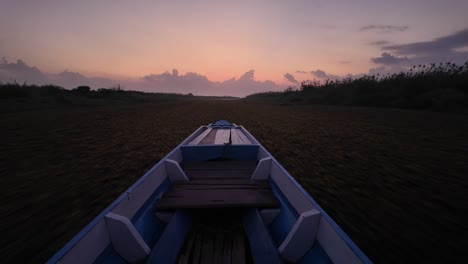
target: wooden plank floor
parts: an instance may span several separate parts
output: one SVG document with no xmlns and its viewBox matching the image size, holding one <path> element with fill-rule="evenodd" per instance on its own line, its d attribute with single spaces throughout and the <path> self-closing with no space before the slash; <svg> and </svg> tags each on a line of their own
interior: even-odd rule
<svg viewBox="0 0 468 264">
<path fill-rule="evenodd" d="M 195 220 L 191 230 L 181 251 L 178 258 L 177 263 L 183 264 L 196 263 L 220 263 L 224 264 L 239 263 L 252 263 L 252 260 L 248 242 L 246 238 L 240 218 L 243 215 L 233 215 L 227 216 L 220 212 L 210 215 L 211 220 Z"/>
</svg>

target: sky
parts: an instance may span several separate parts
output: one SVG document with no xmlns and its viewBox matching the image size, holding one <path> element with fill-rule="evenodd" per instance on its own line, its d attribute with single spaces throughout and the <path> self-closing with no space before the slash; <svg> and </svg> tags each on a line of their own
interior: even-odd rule
<svg viewBox="0 0 468 264">
<path fill-rule="evenodd" d="M 225 95 L 244 96 L 250 93 L 273 90 L 283 90 L 290 85 L 299 86 L 302 81 L 332 79 L 378 73 L 397 72 L 416 64 L 436 62 L 453 62 L 461 64 L 468 60 L 468 1 L 464 0 L 357 0 L 353 1 L 325 0 L 290 0 L 187 1 L 69 0 L 0 0 L 0 82 L 54 83 L 70 89 L 82 84 L 95 88 L 119 85 L 125 89 L 155 92 L 174 92 L 204 95 Z"/>
</svg>

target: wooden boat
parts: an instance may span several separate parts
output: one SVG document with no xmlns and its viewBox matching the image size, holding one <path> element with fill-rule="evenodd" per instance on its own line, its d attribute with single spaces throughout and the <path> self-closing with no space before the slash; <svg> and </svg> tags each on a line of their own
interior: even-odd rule
<svg viewBox="0 0 468 264">
<path fill-rule="evenodd" d="M 282 263 L 372 263 L 343 231 L 301 187 L 266 149 L 243 127 L 221 120 L 207 126 L 200 127 L 145 174 L 52 257 L 47 263 Z"/>
</svg>

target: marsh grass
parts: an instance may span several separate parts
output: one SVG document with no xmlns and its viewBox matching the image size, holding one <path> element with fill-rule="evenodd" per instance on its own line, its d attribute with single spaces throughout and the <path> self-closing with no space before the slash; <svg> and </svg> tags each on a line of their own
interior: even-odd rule
<svg viewBox="0 0 468 264">
<path fill-rule="evenodd" d="M 4 113 L 0 115 L 0 187 L 1 242 L 0 253 L 3 263 L 39 263 L 45 261 L 149 169 L 199 126 L 223 119 L 245 126 L 281 163 L 370 258 L 377 263 L 428 262 L 455 262 L 465 254 L 464 243 L 468 234 L 466 225 L 468 212 L 466 193 L 468 186 L 467 148 L 468 122 L 467 115 L 372 108 L 324 106 L 262 104 L 243 101 L 193 101 L 185 101 L 111 105 L 99 107 L 66 108 Z"/>
<path fill-rule="evenodd" d="M 247 96 L 247 100 L 266 100 L 282 102 L 309 104 L 325 104 L 363 106 L 415 109 L 423 109 L 437 111 L 464 112 L 468 110 L 468 62 L 462 65 L 457 65 L 453 63 L 445 63 L 413 66 L 409 71 L 395 74 L 379 75 L 367 75 L 357 78 L 347 78 L 322 82 L 316 81 L 304 81 L 299 88 L 290 87 L 282 92 L 272 92 L 260 93 Z"/>
</svg>

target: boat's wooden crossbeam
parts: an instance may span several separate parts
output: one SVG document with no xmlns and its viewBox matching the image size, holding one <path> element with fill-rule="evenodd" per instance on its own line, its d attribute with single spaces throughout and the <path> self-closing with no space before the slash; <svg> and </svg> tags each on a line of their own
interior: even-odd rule
<svg viewBox="0 0 468 264">
<path fill-rule="evenodd" d="M 219 170 L 223 171 L 232 170 L 250 170 L 254 171 L 257 165 L 256 161 L 252 160 L 242 161 L 244 160 L 229 160 L 225 161 L 213 161 L 193 162 L 187 163 L 182 166 L 185 172 L 198 170 L 207 171 L 212 170 L 210 171 Z"/>
<path fill-rule="evenodd" d="M 195 162 L 184 164 L 183 169 L 190 180 L 212 179 L 249 179 L 254 172 L 256 167 L 256 161 L 209 161 L 207 162 Z"/>
<path fill-rule="evenodd" d="M 169 191 L 165 193 L 157 206 L 160 209 L 206 208 L 248 207 L 255 207 L 270 208 L 278 206 L 278 202 L 272 193 L 269 185 L 267 181 L 254 181 L 247 179 L 227 179 L 223 180 L 217 179 L 211 180 L 192 180 L 187 182 L 175 183 Z"/>
<path fill-rule="evenodd" d="M 256 165 L 256 161 L 246 161 L 231 160 L 227 161 L 210 161 L 189 163 L 182 166 L 190 181 L 175 182 L 172 186 L 170 190 L 166 192 L 158 203 L 157 208 L 162 209 L 212 208 L 239 207 L 257 207 L 268 208 L 277 207 L 278 203 L 271 190 L 268 181 L 264 180 L 250 180 L 251 176 L 255 169 Z"/>
<path fill-rule="evenodd" d="M 191 171 L 187 171 L 185 172 L 189 179 L 193 180 L 212 179 L 250 179 L 251 175 L 253 174 L 253 170 L 233 170 L 225 171 L 221 172 L 216 170 L 195 170 Z"/>
</svg>

